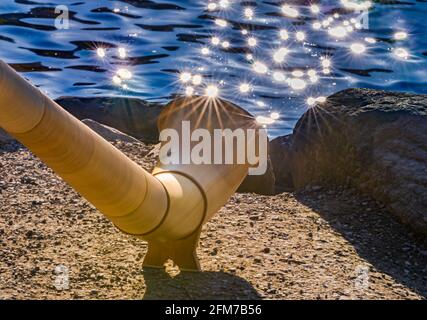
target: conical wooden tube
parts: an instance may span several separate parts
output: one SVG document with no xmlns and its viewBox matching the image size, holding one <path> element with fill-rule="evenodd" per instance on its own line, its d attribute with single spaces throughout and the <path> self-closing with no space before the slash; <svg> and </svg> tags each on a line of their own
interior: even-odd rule
<svg viewBox="0 0 427 320">
<path fill-rule="evenodd" d="M 152 176 L 117 149 L 50 99 L 24 79 L 5 63 L 0 60 L 0 126 L 20 141 L 106 216 L 122 231 L 149 241 L 149 250 L 144 265 L 161 266 L 166 258 L 171 258 L 184 269 L 200 269 L 195 252 L 201 227 L 229 198 L 233 194 L 247 174 L 249 165 L 163 165 L 160 161 Z M 204 128 L 211 132 L 217 128 L 247 128 L 253 126 L 253 119 L 243 110 L 231 104 L 216 99 L 194 98 L 176 100 L 166 107 L 159 120 L 159 129 L 172 128 L 178 131 L 183 120 L 191 121 L 193 130 L 197 128 Z"/>
<path fill-rule="evenodd" d="M 0 126 L 24 144 L 76 190 L 110 219 L 118 222 L 118 227 L 126 231 L 136 232 L 142 234 L 148 233 L 159 225 L 166 213 L 168 200 L 166 190 L 160 181 L 145 171 L 113 146 L 89 128 L 67 112 L 21 77 L 4 62 L 0 62 Z"/>
</svg>

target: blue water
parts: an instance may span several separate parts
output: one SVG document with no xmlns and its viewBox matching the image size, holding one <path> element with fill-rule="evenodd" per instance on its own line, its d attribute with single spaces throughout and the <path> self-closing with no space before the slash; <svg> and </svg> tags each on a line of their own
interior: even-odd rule
<svg viewBox="0 0 427 320">
<path fill-rule="evenodd" d="M 308 1 L 286 1 L 290 4 L 299 3 L 300 16 L 296 18 L 283 17 L 278 1 L 230 1 L 230 7 L 223 10 L 207 11 L 207 1 L 189 0 L 184 1 L 170 0 L 141 1 L 133 0 L 111 1 L 80 1 L 0 0 L 0 58 L 9 63 L 53 98 L 66 95 L 81 96 L 134 96 L 153 101 L 167 101 L 177 94 L 183 94 L 185 87 L 179 79 L 180 72 L 186 71 L 203 75 L 202 85 L 195 87 L 196 92 L 203 94 L 204 87 L 210 84 L 218 86 L 220 96 L 240 105 L 255 115 L 269 117 L 272 111 L 279 113 L 281 117 L 268 126 L 271 136 L 289 133 L 302 113 L 308 108 L 307 97 L 327 96 L 345 88 L 359 87 L 427 93 L 427 2 L 409 0 L 392 2 L 378 0 L 369 11 L 369 23 L 338 41 L 325 30 L 315 31 L 311 25 L 317 20 L 321 21 L 337 12 L 339 16 L 334 23 L 359 16 L 353 12 L 343 11 L 340 1 L 317 1 L 322 9 L 318 16 L 308 11 Z M 288 78 L 295 69 L 305 71 L 315 69 L 319 78 L 317 83 L 308 85 L 304 90 L 294 90 L 286 83 L 275 81 L 272 77 L 273 71 L 282 71 Z M 70 11 L 69 29 L 55 29 L 56 5 L 66 5 Z M 291 50 L 285 63 L 278 65 L 271 60 L 273 49 L 284 46 Z M 117 86 L 112 80 L 119 68 L 125 68 L 132 72 L 132 78 Z M 270 70 L 267 74 L 257 74 L 246 54 L 252 54 L 255 60 L 264 62 Z M 322 74 L 319 57 L 326 57 L 332 61 L 330 74 Z M 364 43 L 367 51 L 359 56 L 348 50 L 354 42 Z M 230 42 L 230 48 L 224 48 L 210 44 L 213 35 Z M 251 83 L 252 91 L 243 95 L 238 89 L 242 82 Z M 281 41 L 278 34 L 282 27 L 289 31 L 292 39 Z M 403 48 L 409 53 L 406 59 L 397 58 L 394 52 L 395 48 Z M 303 31 L 307 35 L 304 42 L 294 41 L 295 31 Z M 256 13 L 252 20 L 246 19 L 242 13 L 249 6 Z M 394 40 L 393 34 L 404 30 L 409 36 L 401 41 Z M 258 45 L 253 48 L 247 45 L 246 38 L 250 35 L 257 38 Z M 214 23 L 215 16 L 228 21 L 228 27 L 222 28 Z M 119 58 L 118 47 L 125 47 L 127 58 Z M 106 55 L 101 59 L 97 54 L 96 48 L 104 48 Z M 201 54 L 202 47 L 210 48 L 210 54 L 206 56 Z M 375 38 L 375 43 L 365 42 L 366 37 Z M 241 29 L 249 30 L 248 36 L 242 35 Z"/>
</svg>

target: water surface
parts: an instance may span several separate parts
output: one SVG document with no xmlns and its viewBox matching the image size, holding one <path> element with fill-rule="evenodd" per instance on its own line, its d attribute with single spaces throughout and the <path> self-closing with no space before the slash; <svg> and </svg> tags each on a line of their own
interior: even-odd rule
<svg viewBox="0 0 427 320">
<path fill-rule="evenodd" d="M 185 72 L 203 75 L 201 85 L 192 85 L 196 93 L 204 94 L 205 86 L 214 85 L 219 88 L 219 95 L 240 105 L 257 116 L 270 117 L 272 112 L 276 112 L 275 121 L 268 126 L 272 136 L 289 133 L 299 117 L 308 107 L 306 98 L 327 96 L 348 87 L 359 87 L 427 93 L 427 38 L 426 34 L 427 2 L 422 0 L 388 1 L 376 1 L 369 11 L 369 23 L 361 29 L 356 29 L 341 40 L 329 35 L 327 29 L 313 30 L 313 23 L 335 15 L 333 25 L 357 17 L 353 11 L 344 10 L 340 1 L 286 1 L 301 12 L 297 18 L 286 17 L 281 10 L 282 1 L 231 1 L 227 9 L 208 11 L 208 1 L 188 0 L 183 1 L 171 0 L 140 1 L 134 0 L 110 1 L 106 0 L 82 1 L 0 0 L 0 58 L 6 61 L 54 98 L 63 95 L 84 96 L 133 96 L 152 101 L 167 101 L 177 94 L 183 94 L 189 85 L 180 82 L 180 73 Z M 301 70 L 309 84 L 303 90 L 295 90 L 285 81 L 278 81 L 273 78 L 274 72 L 282 72 L 287 79 L 292 78 L 292 71 Z M 56 29 L 55 23 L 57 5 L 66 5 L 70 11 L 69 29 Z M 285 46 L 289 51 L 286 62 L 278 64 L 272 59 L 273 51 Z M 253 66 L 254 61 L 260 61 L 269 68 L 266 74 L 255 73 Z M 128 70 L 132 77 L 118 84 L 117 71 L 121 68 Z M 355 54 L 349 49 L 353 43 L 363 43 L 367 50 L 362 54 Z M 309 83 L 306 72 L 313 69 L 317 72 L 318 83 Z M 321 57 L 331 60 L 330 73 L 324 74 Z M 396 48 L 404 48 L 409 55 L 402 59 L 395 55 Z M 320 14 L 312 14 L 309 3 L 318 3 L 321 9 Z M 251 91 L 243 94 L 239 89 L 242 83 L 250 83 Z M 407 39 L 395 40 L 394 34 L 400 31 L 407 32 Z M 280 39 L 279 31 L 285 28 L 291 37 L 287 40 Z M 245 8 L 252 8 L 255 17 L 248 19 L 244 14 Z M 296 41 L 296 32 L 305 32 L 305 41 Z M 248 37 L 257 38 L 257 47 L 248 46 Z M 218 17 L 228 22 L 226 27 L 221 27 L 215 21 Z M 98 48 L 105 49 L 105 57 L 101 58 L 97 53 Z M 212 37 L 221 38 L 218 46 L 212 44 Z M 121 59 L 119 48 L 124 48 L 127 57 Z M 201 48 L 209 48 L 210 54 L 202 55 Z M 375 43 L 367 42 L 365 38 L 373 38 Z M 229 42 L 229 47 L 222 47 L 224 41 Z M 247 35 L 242 34 L 243 29 L 248 31 Z"/>
</svg>

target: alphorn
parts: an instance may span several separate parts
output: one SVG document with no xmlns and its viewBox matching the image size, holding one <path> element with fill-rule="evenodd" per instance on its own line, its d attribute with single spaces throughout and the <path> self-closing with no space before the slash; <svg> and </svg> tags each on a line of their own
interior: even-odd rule
<svg viewBox="0 0 427 320">
<path fill-rule="evenodd" d="M 148 251 L 144 260 L 144 267 L 162 267 L 167 259 L 171 259 L 183 270 L 200 270 L 200 265 L 196 254 L 196 250 L 202 226 L 227 202 L 247 175 L 250 164 L 171 164 L 165 165 L 160 160 L 151 175 L 131 160 L 111 144 L 61 107 L 22 77 L 4 62 L 0 61 L 0 126 L 24 145 L 45 163 L 59 176 L 99 210 L 122 232 L 148 241 Z M 182 136 L 181 127 L 183 121 L 189 121 L 192 131 L 201 127 L 213 134 L 215 129 L 257 128 L 254 119 L 244 110 L 230 103 L 216 98 L 194 97 L 190 98 L 178 98 L 167 105 L 159 116 L 158 123 L 159 130 L 174 129 Z"/>
</svg>

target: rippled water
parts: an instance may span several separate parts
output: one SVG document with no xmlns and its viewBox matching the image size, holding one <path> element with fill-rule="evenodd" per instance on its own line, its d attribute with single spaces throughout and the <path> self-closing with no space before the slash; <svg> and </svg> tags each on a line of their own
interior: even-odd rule
<svg viewBox="0 0 427 320">
<path fill-rule="evenodd" d="M 300 115 L 307 109 L 307 98 L 325 96 L 349 87 L 362 87 L 427 93 L 427 0 L 376 1 L 370 10 L 368 28 L 356 29 L 343 39 L 332 38 L 326 29 L 314 30 L 313 23 L 337 14 L 333 24 L 356 17 L 354 13 L 343 9 L 339 1 L 285 1 L 301 11 L 297 18 L 285 17 L 281 11 L 282 1 L 230 1 L 228 9 L 207 11 L 207 1 L 188 0 L 184 1 L 164 0 L 147 1 L 135 0 L 109 1 L 60 1 L 0 0 L 0 58 L 5 60 L 53 97 L 68 95 L 79 96 L 107 95 L 112 96 L 134 96 L 153 101 L 167 101 L 176 94 L 183 94 L 187 88 L 180 80 L 180 73 L 185 72 L 203 75 L 202 84 L 193 89 L 203 95 L 206 85 L 218 86 L 220 96 L 237 103 L 257 116 L 270 117 L 273 111 L 281 116 L 268 126 L 272 136 L 289 133 Z M 289 80 L 296 69 L 306 73 L 310 69 L 316 69 L 319 79 L 318 83 L 311 83 L 303 90 L 295 90 L 286 82 L 273 79 L 274 72 L 281 71 Z M 67 5 L 70 11 L 70 29 L 55 29 L 56 5 Z M 291 50 L 285 62 L 279 65 L 272 60 L 273 51 L 282 45 Z M 132 78 L 117 85 L 120 79 L 114 78 L 120 67 L 130 71 Z M 349 49 L 353 43 L 363 43 L 368 50 L 358 56 Z M 332 64 L 329 75 L 322 73 L 321 56 L 330 59 Z M 263 62 L 269 70 L 266 74 L 255 73 L 253 66 L 254 61 Z M 318 15 L 309 11 L 309 3 L 318 3 L 322 9 Z M 407 58 L 397 58 L 395 52 L 396 48 L 403 48 L 409 53 Z M 398 42 L 393 36 L 398 31 L 405 31 L 409 37 Z M 290 33 L 290 40 L 279 39 L 279 31 L 284 28 Z M 249 83 L 252 89 L 249 93 L 239 92 L 239 85 Z M 297 31 L 305 32 L 306 39 L 300 43 L 294 39 Z M 243 13 L 246 7 L 254 11 L 254 19 L 246 19 Z M 257 46 L 249 47 L 247 37 L 257 38 Z M 217 17 L 228 22 L 224 28 L 214 22 Z M 218 46 L 213 45 L 211 39 L 216 36 L 222 40 Z M 118 48 L 125 48 L 126 58 L 120 58 Z M 97 55 L 97 48 L 105 49 L 105 58 Z M 201 50 L 205 47 L 210 49 L 209 55 L 202 55 Z M 225 49 L 221 44 L 227 40 L 231 45 Z M 375 38 L 375 43 L 366 42 L 365 38 Z M 243 29 L 248 30 L 248 35 L 241 34 Z M 248 59 L 248 54 L 253 54 L 253 60 Z"/>
</svg>

